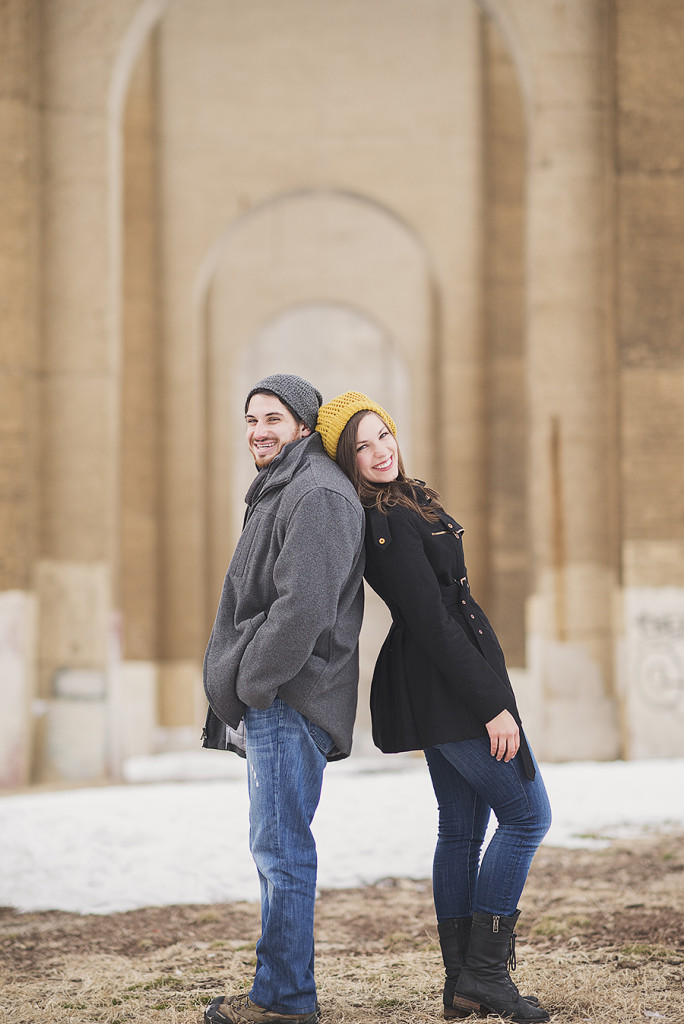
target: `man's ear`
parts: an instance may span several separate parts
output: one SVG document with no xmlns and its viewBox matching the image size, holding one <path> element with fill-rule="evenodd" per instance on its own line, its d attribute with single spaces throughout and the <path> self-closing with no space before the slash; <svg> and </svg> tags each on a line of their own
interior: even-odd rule
<svg viewBox="0 0 684 1024">
<path fill-rule="evenodd" d="M 312 430 L 305 424 L 300 424 L 300 437 L 306 437 L 312 435 Z"/>
</svg>

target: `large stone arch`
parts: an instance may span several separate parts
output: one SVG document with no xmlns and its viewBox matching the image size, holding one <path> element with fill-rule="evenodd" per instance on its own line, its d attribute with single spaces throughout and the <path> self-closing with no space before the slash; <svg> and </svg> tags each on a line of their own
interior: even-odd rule
<svg viewBox="0 0 684 1024">
<path fill-rule="evenodd" d="M 208 253 L 194 287 L 196 344 L 206 349 L 207 407 L 210 411 L 209 437 L 241 437 L 243 414 L 241 396 L 248 390 L 250 369 L 243 355 L 262 327 L 290 308 L 317 304 L 350 308 L 376 323 L 389 342 L 385 353 L 394 361 L 390 375 L 407 375 L 412 385 L 403 387 L 408 409 L 397 413 L 406 423 L 407 444 L 416 435 L 415 420 L 424 409 L 434 407 L 434 382 L 430 373 L 431 361 L 424 356 L 435 348 L 434 325 L 438 318 L 432 270 L 425 248 L 412 230 L 389 210 L 363 196 L 331 190 L 315 189 L 275 196 L 230 226 Z M 341 353 L 335 367 L 328 372 L 328 392 L 354 387 L 355 369 Z M 242 445 L 224 447 L 224 458 L 240 468 L 236 477 L 243 492 L 251 474 L 242 457 Z M 413 454 L 422 472 L 429 474 L 434 453 L 423 432 Z M 221 565 L 235 540 L 242 516 L 234 516 L 231 537 L 225 537 Z M 225 480 L 236 474 L 225 465 L 214 464 L 211 475 Z M 367 369 L 356 367 L 356 381 L 372 381 Z M 218 519 L 230 518 L 227 505 Z M 390 389 L 384 399 L 400 397 Z M 326 350 L 326 338 L 322 338 L 321 349 Z"/>
<path fill-rule="evenodd" d="M 327 398 L 350 388 L 366 390 L 395 411 L 406 448 L 428 475 L 433 453 L 413 421 L 434 405 L 434 383 L 423 355 L 434 347 L 435 292 L 430 265 L 423 244 L 395 214 L 363 196 L 317 189 L 276 196 L 227 229 L 207 254 L 195 286 L 197 344 L 206 349 L 206 548 L 207 614 L 213 613 L 222 577 L 242 522 L 243 497 L 253 474 L 244 451 L 244 396 L 260 375 L 287 370 L 311 376 Z M 361 645 L 362 687 L 368 688 L 378 640 L 386 626 L 386 613 L 371 593 L 368 599 Z M 360 701 L 359 725 L 368 725 L 367 698 Z M 317 329 L 326 332 L 314 340 Z"/>
<path fill-rule="evenodd" d="M 604 261 L 612 223 L 607 174 L 606 106 L 610 101 L 604 3 L 549 4 L 542 0 L 480 0 L 480 9 L 499 25 L 517 67 L 524 101 L 526 145 L 526 348 L 533 583 L 528 610 L 529 663 L 524 688 L 531 708 L 542 708 L 534 729 L 548 745 L 547 756 L 607 756 L 615 751 L 612 608 L 616 576 L 614 450 L 615 428 L 610 282 Z M 125 332 L 126 232 L 121 230 L 124 147 L 121 132 L 133 74 L 144 62 L 155 29 L 184 4 L 153 0 L 93 4 L 73 1 L 41 7 L 41 141 L 43 178 L 40 295 L 44 310 L 39 382 L 41 491 L 38 514 L 36 584 L 39 614 L 38 695 L 52 700 L 56 668 L 64 666 L 75 673 L 62 685 L 115 695 L 122 676 L 116 672 L 119 619 L 121 402 L 122 336 Z M 197 229 L 174 241 L 184 251 L 166 284 L 167 346 L 172 355 L 158 396 L 169 426 L 160 450 L 163 480 L 158 499 L 161 553 L 186 543 L 185 563 L 170 577 L 163 557 L 157 591 L 169 595 L 170 606 L 159 611 L 162 637 L 140 648 L 140 660 L 180 665 L 178 693 L 197 677 L 197 651 L 206 618 L 204 453 L 201 415 L 205 391 L 198 309 L 178 283 L 195 276 L 211 239 L 209 222 L 216 208 L 220 222 L 242 226 L 240 207 L 258 209 L 276 190 L 293 190 L 302 180 L 301 169 L 286 160 L 276 184 L 256 166 L 258 183 L 250 196 L 226 196 L 214 180 L 210 208 L 200 212 Z M 341 166 L 319 162 L 306 183 L 323 189 L 356 191 L 397 210 L 407 224 L 427 223 L 434 236 L 425 246 L 434 258 L 433 298 L 462 280 L 458 301 L 466 305 L 476 280 L 475 259 L 465 269 L 435 229 L 436 215 L 422 200 L 422 166 L 413 150 L 405 154 L 416 174 L 412 183 L 386 172 L 366 182 L 357 179 L 340 146 L 336 151 Z M 433 362 L 437 411 L 454 448 L 477 409 L 482 386 L 478 361 L 477 300 L 460 316 L 448 309 L 435 329 L 443 343 Z M 477 440 L 458 451 L 458 473 L 467 494 L 476 492 L 482 453 Z M 468 337 L 464 395 L 456 413 L 448 406 L 460 383 L 453 350 L 461 330 Z M 182 378 L 190 416 L 173 424 L 173 372 Z M 196 613 L 175 633 L 183 600 L 176 599 L 177 584 L 187 582 Z M 458 166 L 458 188 L 471 189 L 477 164 Z M 471 542 L 484 503 L 467 498 Z M 464 22 L 463 48 L 477 42 L 477 27 L 469 14 Z M 479 215 L 464 203 L 458 211 L 472 235 Z M 167 187 L 178 194 L 185 172 L 197 184 L 187 163 Z M 446 478 L 446 497 L 456 494 L 453 480 Z M 478 81 L 476 61 L 467 85 Z M 108 710 L 100 703 L 99 729 Z M 465 111 L 475 125 L 476 105 Z M 181 221 L 169 224 L 171 237 Z"/>
<path fill-rule="evenodd" d="M 615 489 L 605 466 L 615 431 L 609 328 L 604 312 L 608 284 L 603 263 L 611 211 L 606 205 L 605 173 L 606 141 L 602 135 L 602 110 L 606 95 L 602 66 L 601 10 L 588 1 L 572 8 L 544 5 L 535 0 L 479 0 L 480 9 L 498 25 L 510 50 L 521 84 L 526 139 L 525 316 L 525 352 L 529 430 L 529 493 L 532 581 L 527 621 L 529 669 L 522 682 L 530 709 L 535 709 L 534 731 L 548 737 L 550 754 L 563 756 L 568 713 L 597 722 L 595 733 L 586 736 L 587 749 L 614 752 L 612 601 L 616 564 L 610 533 L 614 520 Z M 455 374 L 449 370 L 436 374 L 443 384 L 434 404 L 441 410 L 448 409 Z M 164 3 L 151 0 L 139 8 L 137 25 L 152 24 Z M 197 507 L 191 558 L 201 554 L 202 511 Z M 213 275 L 207 274 L 214 252 L 196 277 L 199 292 Z M 578 544 L 569 545 L 568 523 L 578 519 Z M 198 405 L 202 401 L 203 382 L 193 380 Z M 201 460 L 201 440 L 193 433 L 196 458 Z M 463 424 L 456 419 L 449 435 L 457 438 Z M 582 678 L 582 700 L 576 701 L 576 678 Z M 580 489 L 590 499 L 570 504 Z M 444 371 L 440 358 L 450 358 L 446 349 L 433 364 Z M 195 302 L 194 327 L 200 323 L 197 312 L 205 306 Z M 593 595 L 590 612 L 586 614 L 586 590 Z M 605 226 L 597 245 L 596 223 Z M 556 41 L 563 36 L 561 65 Z M 196 596 L 206 588 L 198 578 Z M 173 546 L 173 528 L 166 537 Z M 233 226 L 242 231 L 241 218 Z M 194 334 L 198 342 L 204 326 Z"/>
</svg>

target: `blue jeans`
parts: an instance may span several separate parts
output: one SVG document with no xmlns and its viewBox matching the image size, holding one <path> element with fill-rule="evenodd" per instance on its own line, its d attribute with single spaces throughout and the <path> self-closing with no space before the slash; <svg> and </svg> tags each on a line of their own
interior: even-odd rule
<svg viewBox="0 0 684 1024">
<path fill-rule="evenodd" d="M 249 996 L 257 1005 L 279 1013 L 296 1014 L 313 1012 L 316 1004 L 313 928 L 317 870 L 316 846 L 310 827 L 319 802 L 327 753 L 334 747 L 329 734 L 277 698 L 268 710 L 247 708 L 245 715 L 246 749 L 250 806 L 250 850 L 256 864 L 260 880 L 262 933 L 256 947 L 257 963 L 254 981 Z"/>
<path fill-rule="evenodd" d="M 538 770 L 534 780 L 527 779 L 519 754 L 508 763 L 491 757 L 489 738 L 481 738 L 448 743 L 426 749 L 425 754 L 439 808 L 438 836 L 433 865 L 433 892 L 438 922 L 478 912 L 510 916 L 516 911 L 534 854 L 551 824 L 551 810 L 542 778 Z M 491 809 L 496 814 L 498 826 L 480 862 L 480 856 Z"/>
</svg>

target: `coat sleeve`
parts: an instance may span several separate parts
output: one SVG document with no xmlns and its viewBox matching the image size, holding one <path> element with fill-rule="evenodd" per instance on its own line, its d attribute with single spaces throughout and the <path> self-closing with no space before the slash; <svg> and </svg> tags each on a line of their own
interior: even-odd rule
<svg viewBox="0 0 684 1024">
<path fill-rule="evenodd" d="M 439 582 L 425 553 L 422 540 L 411 515 L 400 512 L 391 515 L 391 542 L 382 547 L 375 544 L 369 546 L 367 557 L 367 578 L 385 600 L 398 609 L 404 622 L 427 661 L 432 662 L 457 689 L 461 698 L 484 725 L 506 708 L 518 719 L 513 692 L 488 663 L 476 645 L 471 641 L 462 625 L 449 612 L 443 602 Z"/>
<path fill-rule="evenodd" d="M 363 513 L 338 492 L 316 489 L 303 496 L 288 521 L 282 548 L 274 564 L 273 579 L 277 595 L 262 623 L 244 651 L 237 674 L 237 689 L 240 699 L 252 707 L 265 708 L 270 706 L 280 687 L 298 674 L 311 656 L 318 639 L 335 628 L 342 591 L 363 555 Z"/>
</svg>

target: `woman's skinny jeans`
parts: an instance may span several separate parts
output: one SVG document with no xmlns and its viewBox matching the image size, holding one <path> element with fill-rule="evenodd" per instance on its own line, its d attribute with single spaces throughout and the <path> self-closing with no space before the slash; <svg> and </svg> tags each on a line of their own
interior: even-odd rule
<svg viewBox="0 0 684 1024">
<path fill-rule="evenodd" d="M 435 907 L 438 921 L 471 915 L 476 912 L 509 916 L 515 913 L 534 854 L 551 825 L 551 810 L 539 769 L 533 781 L 527 778 L 519 754 L 509 762 L 498 761 L 491 755 L 489 737 L 447 743 L 426 749 L 425 754 L 439 808 L 439 828 L 433 866 L 433 887 Z M 480 856 L 491 809 L 495 812 L 498 826 L 480 861 Z"/>
</svg>

